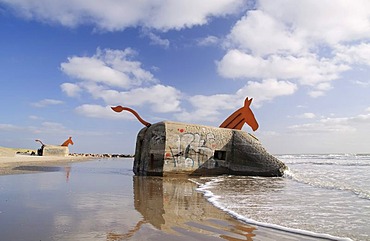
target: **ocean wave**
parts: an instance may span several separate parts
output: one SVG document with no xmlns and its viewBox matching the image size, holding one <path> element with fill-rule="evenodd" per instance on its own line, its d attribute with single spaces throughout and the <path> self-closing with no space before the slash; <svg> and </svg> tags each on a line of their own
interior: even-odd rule
<svg viewBox="0 0 370 241">
<path fill-rule="evenodd" d="M 351 160 L 359 160 L 357 159 L 364 160 L 369 160 L 370 162 L 370 154 L 356 154 L 348 153 L 345 153 L 341 154 L 282 154 L 274 155 L 277 157 L 283 159 L 327 159 L 325 160 L 332 159 L 336 159 L 340 160 L 344 159 Z"/>
<path fill-rule="evenodd" d="M 286 227 L 280 225 L 269 223 L 260 222 L 246 217 L 230 209 L 223 206 L 221 202 L 219 202 L 220 196 L 216 195 L 210 190 L 220 182 L 224 180 L 223 177 L 217 177 L 211 179 L 211 180 L 199 185 L 197 189 L 198 191 L 202 192 L 209 202 L 218 208 L 228 213 L 237 219 L 253 225 L 274 229 L 283 231 L 291 233 L 303 235 L 316 238 L 322 238 L 330 240 L 349 241 L 353 239 L 333 236 L 329 234 L 318 233 L 310 231 Z"/>
<path fill-rule="evenodd" d="M 292 171 L 292 170 L 288 168 L 284 173 L 283 178 L 288 178 L 292 180 L 318 188 L 322 188 L 330 190 L 337 190 L 350 192 L 359 197 L 359 198 L 366 199 L 370 200 L 370 192 L 357 188 L 356 188 L 349 186 L 342 186 L 337 184 L 339 183 L 329 182 L 323 182 L 317 179 L 314 180 L 300 176 Z"/>
<path fill-rule="evenodd" d="M 294 155 L 277 155 L 276 157 L 288 165 L 316 165 L 318 166 L 322 165 L 335 166 L 343 166 L 348 167 L 352 166 L 357 167 L 355 166 L 362 167 L 370 167 L 370 155 L 366 154 L 309 154 L 298 154 Z"/>
<path fill-rule="evenodd" d="M 289 162 L 285 162 L 286 164 L 293 165 L 323 165 L 348 166 L 370 166 L 370 163 L 356 162 L 331 162 L 313 161 L 297 161 L 291 162 L 287 161 Z"/>
</svg>

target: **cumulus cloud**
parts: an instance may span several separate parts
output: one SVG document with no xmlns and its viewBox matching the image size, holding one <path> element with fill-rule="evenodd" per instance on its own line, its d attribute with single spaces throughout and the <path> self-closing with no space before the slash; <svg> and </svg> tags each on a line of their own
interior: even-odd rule
<svg viewBox="0 0 370 241">
<path fill-rule="evenodd" d="M 180 113 L 176 114 L 175 118 L 181 121 L 189 121 L 187 122 L 193 121 L 210 122 L 219 121 L 219 115 L 222 110 L 231 110 L 235 108 L 240 108 L 241 103 L 245 100 L 239 101 L 238 102 L 239 98 L 235 95 L 229 94 L 217 94 L 215 95 L 211 95 L 207 96 L 205 95 L 201 95 L 189 96 L 187 99 L 191 106 L 190 110 L 184 110 Z"/>
<path fill-rule="evenodd" d="M 45 100 L 41 100 L 37 102 L 32 103 L 31 105 L 35 107 L 39 107 L 40 108 L 52 105 L 56 105 L 63 104 L 64 102 L 59 100 L 51 99 L 43 99 Z"/>
<path fill-rule="evenodd" d="M 346 62 L 350 64 L 354 64 L 365 65 L 370 66 L 370 43 L 363 43 L 353 46 L 337 45 L 335 49 L 336 57 L 338 61 L 341 61 Z"/>
<path fill-rule="evenodd" d="M 325 133 L 348 132 L 352 132 L 356 130 L 354 127 L 350 126 L 346 123 L 343 121 L 342 123 L 338 122 L 331 123 L 331 122 L 323 120 L 313 123 L 309 123 L 298 125 L 294 125 L 287 128 L 292 132 L 299 134 L 316 134 Z"/>
<path fill-rule="evenodd" d="M 277 21 L 268 13 L 256 9 L 255 11 L 251 11 L 234 25 L 227 39 L 226 45 L 230 45 L 246 51 L 258 56 L 262 56 L 273 53 L 298 53 L 304 46 L 300 38 L 292 33 L 288 26 L 281 22 Z"/>
<path fill-rule="evenodd" d="M 61 63 L 61 70 L 66 74 L 73 78 L 85 81 L 100 83 L 111 87 L 128 88 L 140 85 L 147 82 L 155 82 L 153 75 L 149 72 L 143 69 L 140 62 L 131 60 L 136 54 L 132 49 L 127 48 L 124 50 L 116 50 L 106 49 L 102 50 L 98 49 L 95 55 L 91 57 L 81 57 L 77 56 L 69 57 L 67 62 Z M 72 87 L 72 85 L 63 86 L 67 92 L 71 90 L 71 88 L 77 89 L 76 85 Z"/>
<path fill-rule="evenodd" d="M 161 36 L 155 34 L 151 32 L 149 32 L 145 34 L 149 37 L 149 38 L 151 41 L 150 43 L 153 45 L 158 45 L 163 47 L 167 49 L 170 45 L 170 41 L 168 39 L 164 39 L 160 37 Z"/>
<path fill-rule="evenodd" d="M 219 94 L 206 96 L 204 95 L 200 95 L 189 97 L 189 101 L 193 107 L 193 111 L 184 111 L 176 116 L 179 120 L 183 120 L 187 121 L 192 120 L 202 121 L 206 120 L 210 122 L 220 120 L 219 118 L 222 111 L 227 110 L 232 111 L 239 108 L 243 105 L 244 101 L 247 96 L 251 98 L 255 97 L 252 103 L 253 107 L 259 108 L 264 102 L 273 100 L 275 98 L 281 96 L 290 95 L 294 93 L 297 88 L 295 84 L 287 81 L 279 81 L 275 79 L 267 79 L 260 82 L 251 81 L 233 94 Z"/>
<path fill-rule="evenodd" d="M 220 41 L 220 39 L 218 37 L 211 35 L 209 36 L 208 36 L 199 40 L 197 44 L 200 46 L 208 46 L 217 45 Z"/>
<path fill-rule="evenodd" d="M 85 105 L 78 106 L 75 110 L 75 112 L 81 115 L 94 118 L 98 118 L 115 119 L 129 119 L 133 117 L 126 114 L 118 114 L 115 112 L 113 112 L 110 106 L 104 106 L 93 104 L 83 104 Z"/>
<path fill-rule="evenodd" d="M 298 116 L 298 118 L 307 119 L 313 119 L 317 116 L 315 114 L 310 112 L 305 112 L 307 113 L 304 113 Z"/>
<path fill-rule="evenodd" d="M 95 98 L 99 98 L 104 99 L 105 103 L 110 104 L 130 106 L 142 106 L 147 105 L 151 106 L 153 111 L 160 113 L 172 112 L 176 112 L 180 110 L 180 104 L 181 92 L 174 87 L 158 84 L 150 87 L 135 88 L 128 91 L 119 91 L 112 89 L 106 89 L 104 90 L 100 88 L 90 88 L 89 91 Z"/>
<path fill-rule="evenodd" d="M 76 84 L 72 83 L 63 83 L 61 86 L 62 91 L 65 93 L 66 93 L 67 96 L 71 97 L 75 97 L 79 95 L 79 94 L 82 90 L 80 86 Z"/>
<path fill-rule="evenodd" d="M 64 1 L 54 0 L 1 0 L 0 2 L 8 6 L 20 15 L 29 19 L 34 19 L 45 22 L 57 23 L 64 26 L 73 27 L 84 24 L 90 24 L 95 25 L 97 29 L 107 31 L 113 31 L 122 30 L 128 27 L 132 27 L 141 26 L 149 28 L 153 28 L 164 31 L 172 29 L 181 29 L 208 23 L 211 17 L 223 16 L 239 12 L 245 0 L 204 0 L 200 2 L 196 0 L 178 1 L 161 0 L 157 1 L 146 0 L 140 1 L 117 1 L 113 0 L 88 2 L 77 0 Z"/>
<path fill-rule="evenodd" d="M 317 1 L 303 0 L 298 2 L 293 0 L 279 0 L 277 1 L 259 0 L 259 9 L 267 14 L 277 22 L 289 28 L 292 33 L 302 38 L 308 45 L 310 41 L 315 44 L 320 43 L 326 43 L 330 45 L 343 42 L 359 40 L 370 37 L 370 23 L 369 19 L 370 13 L 367 9 L 370 9 L 370 2 L 366 0 L 355 0 L 349 5 L 347 0 L 339 0 L 334 2 L 329 0 Z"/>
<path fill-rule="evenodd" d="M 297 85 L 291 82 L 287 81 L 279 81 L 275 79 L 266 79 L 261 82 L 256 82 L 252 81 L 248 82 L 248 84 L 242 88 L 238 90 L 236 94 L 241 98 L 243 98 L 243 96 L 256 97 L 256 101 L 254 103 L 257 107 L 261 106 L 263 102 L 272 100 L 277 97 L 282 96 L 292 95 L 297 89 Z"/>
<path fill-rule="evenodd" d="M 142 67 L 140 62 L 134 60 L 136 53 L 131 49 L 128 48 L 122 51 L 107 49 L 102 50 L 98 49 L 95 55 L 82 57 L 76 56 L 68 58 L 68 61 L 61 64 L 61 70 L 66 74 L 76 81 L 76 83 L 63 83 L 61 86 L 62 91 L 71 97 L 75 97 L 82 93 L 86 93 L 95 99 L 101 99 L 108 105 L 143 106 L 148 105 L 152 111 L 159 113 L 175 112 L 181 110 L 180 105 L 181 92 L 173 87 L 160 84 L 154 77 L 151 72 L 146 70 Z M 83 106 L 79 110 L 89 116 L 94 115 L 88 111 L 90 106 Z M 98 108 L 93 106 L 95 111 Z"/>
<path fill-rule="evenodd" d="M 370 2 L 363 0 L 352 1 L 350 7 L 345 0 L 340 0 L 335 2 L 328 0 L 318 2 L 307 0 L 297 2 L 293 0 L 279 0 L 275 1 L 259 0 L 254 10 L 247 11 L 245 15 L 233 26 L 224 43 L 226 50 L 224 57 L 217 64 L 217 68 L 220 75 L 226 78 L 240 79 L 247 81 L 251 78 L 259 79 L 272 78 L 294 82 L 298 86 L 303 85 L 310 86 L 308 93 L 311 97 L 320 97 L 333 87 L 332 82 L 340 78 L 342 73 L 353 68 L 355 64 L 369 65 L 370 48 L 367 40 L 370 36 L 370 20 Z"/>
<path fill-rule="evenodd" d="M 360 114 L 356 116 L 350 117 L 335 117 L 337 118 L 329 117 L 324 117 L 314 122 L 301 124 L 288 127 L 290 131 L 300 134 L 308 134 L 323 133 L 350 132 L 361 131 L 364 125 L 369 125 L 370 114 L 366 113 L 364 114 Z"/>
<path fill-rule="evenodd" d="M 221 61 L 218 62 L 218 71 L 223 77 L 230 78 L 266 78 L 289 79 L 298 80 L 300 84 L 313 86 L 328 81 L 338 78 L 339 73 L 348 69 L 347 65 L 337 65 L 324 58 L 319 59 L 316 55 L 311 54 L 306 56 L 299 57 L 291 56 L 272 55 L 266 58 L 261 57 L 248 54 L 242 51 L 235 49 L 233 49 L 228 51 Z"/>
</svg>

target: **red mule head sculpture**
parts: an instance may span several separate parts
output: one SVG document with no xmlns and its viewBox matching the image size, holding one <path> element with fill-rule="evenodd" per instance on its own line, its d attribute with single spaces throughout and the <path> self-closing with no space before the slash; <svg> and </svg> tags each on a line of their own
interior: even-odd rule
<svg viewBox="0 0 370 241">
<path fill-rule="evenodd" d="M 244 124 L 245 123 L 246 123 L 251 127 L 253 131 L 257 130 L 259 126 L 257 121 L 250 107 L 253 98 L 249 99 L 247 96 L 244 103 L 244 106 L 236 111 L 227 118 L 220 126 L 221 128 L 225 128 L 241 130 Z"/>
</svg>

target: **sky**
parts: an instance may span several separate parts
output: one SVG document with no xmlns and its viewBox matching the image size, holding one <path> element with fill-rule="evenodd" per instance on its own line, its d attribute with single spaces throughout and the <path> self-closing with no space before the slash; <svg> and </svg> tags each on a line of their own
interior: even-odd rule
<svg viewBox="0 0 370 241">
<path fill-rule="evenodd" d="M 119 105 L 133 108 L 147 121 L 151 123 L 167 120 L 199 124 L 218 127 L 232 112 L 243 106 L 245 97 L 253 98 L 251 108 L 259 124 L 259 129 L 254 132 L 246 124 L 242 130 L 253 133 L 271 154 L 305 153 L 370 153 L 370 0 L 299 0 L 201 0 L 84 1 L 80 0 L 0 0 L 0 146 L 8 147 L 39 148 L 36 138 L 47 144 L 61 144 L 71 135 L 74 143 L 69 152 L 86 153 L 115 153 L 134 154 L 137 133 L 144 127 L 128 112 L 115 113 L 109 107 Z"/>
</svg>

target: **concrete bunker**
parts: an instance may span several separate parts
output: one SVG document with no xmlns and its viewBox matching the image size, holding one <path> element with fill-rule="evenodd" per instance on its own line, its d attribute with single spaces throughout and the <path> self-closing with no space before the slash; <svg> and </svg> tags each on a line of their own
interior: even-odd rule
<svg viewBox="0 0 370 241">
<path fill-rule="evenodd" d="M 262 146 L 258 139 L 252 135 L 241 130 L 245 123 L 249 125 L 253 131 L 257 130 L 259 125 L 250 107 L 253 98 L 246 97 L 243 106 L 234 112 L 218 127 L 214 127 L 176 122 L 165 121 L 152 124 L 142 119 L 136 111 L 128 107 L 119 106 L 111 107 L 113 111 L 118 112 L 127 111 L 132 113 L 145 127 L 139 132 L 137 137 L 133 171 L 137 175 L 154 175 L 167 176 L 176 174 L 197 175 L 217 175 L 224 174 L 247 175 L 270 176 L 282 176 L 286 168 L 285 164 L 267 152 Z"/>
<path fill-rule="evenodd" d="M 53 145 L 45 144 L 40 140 L 38 139 L 34 141 L 41 143 L 41 148 L 37 150 L 37 154 L 40 156 L 69 156 L 69 149 L 68 147 L 70 144 L 73 145 L 72 137 L 70 137 L 60 145 Z"/>
<path fill-rule="evenodd" d="M 280 161 L 265 150 L 257 138 L 250 134 L 240 130 L 221 128 L 176 122 L 164 121 L 143 128 L 138 134 L 137 139 L 133 170 L 136 175 L 156 175 L 165 176 L 182 174 L 199 176 L 210 175 L 230 174 L 241 175 L 276 176 L 281 176 L 286 168 L 285 164 Z"/>
</svg>

